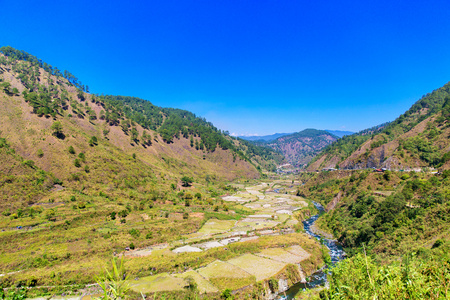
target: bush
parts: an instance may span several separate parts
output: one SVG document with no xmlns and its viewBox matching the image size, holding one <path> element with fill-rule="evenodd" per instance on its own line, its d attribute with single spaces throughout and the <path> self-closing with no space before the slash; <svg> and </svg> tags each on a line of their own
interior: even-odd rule
<svg viewBox="0 0 450 300">
<path fill-rule="evenodd" d="M 74 166 L 78 168 L 81 167 L 81 164 L 79 159 L 75 159 L 74 162 Z"/>
<path fill-rule="evenodd" d="M 406 180 L 410 178 L 410 176 L 409 175 L 405 173 L 404 175 L 403 173 L 401 177 L 399 177 L 403 180 Z"/>
<path fill-rule="evenodd" d="M 23 164 L 31 168 L 34 168 L 35 166 L 35 164 L 33 160 L 26 160 L 22 162 L 24 163 Z"/>
<path fill-rule="evenodd" d="M 89 141 L 89 145 L 92 146 L 90 147 L 98 145 L 98 141 L 97 137 L 93 136 L 92 136 Z"/>
<path fill-rule="evenodd" d="M 129 234 L 135 238 L 138 238 L 140 235 L 140 231 L 138 229 L 134 229 L 134 228 L 130 230 L 129 229 Z"/>
<path fill-rule="evenodd" d="M 38 149 L 37 151 L 37 155 L 40 159 L 41 158 L 44 156 L 44 153 L 42 149 Z"/>
</svg>

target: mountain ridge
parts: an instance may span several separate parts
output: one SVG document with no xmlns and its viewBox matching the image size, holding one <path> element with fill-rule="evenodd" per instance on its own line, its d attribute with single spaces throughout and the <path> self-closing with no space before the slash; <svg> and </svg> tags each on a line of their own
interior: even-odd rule
<svg viewBox="0 0 450 300">
<path fill-rule="evenodd" d="M 407 111 L 392 122 L 386 123 L 351 136 L 347 136 L 326 148 L 309 163 L 308 169 L 312 170 L 336 166 L 347 169 L 362 168 L 379 168 L 383 167 L 396 170 L 405 170 L 440 167 L 446 164 L 448 160 L 447 156 L 449 144 L 447 139 L 449 131 L 450 82 L 426 95 L 414 103 Z"/>
</svg>

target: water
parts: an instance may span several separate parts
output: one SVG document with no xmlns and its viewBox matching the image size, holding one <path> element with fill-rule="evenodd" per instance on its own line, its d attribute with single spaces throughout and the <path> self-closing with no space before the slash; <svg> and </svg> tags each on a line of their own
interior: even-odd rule
<svg viewBox="0 0 450 300">
<path fill-rule="evenodd" d="M 315 215 L 308 219 L 303 222 L 304 228 L 306 233 L 314 237 L 319 240 L 329 249 L 329 253 L 331 258 L 331 265 L 333 265 L 339 261 L 345 258 L 345 253 L 340 245 L 335 241 L 337 240 L 327 239 L 319 235 L 312 232 L 311 227 L 315 222 L 324 212 L 323 206 L 316 202 L 312 201 L 315 206 L 319 211 L 319 214 Z M 325 284 L 327 280 L 327 266 L 317 271 L 307 278 L 307 282 L 303 283 L 301 282 L 297 283 L 291 287 L 277 299 L 285 299 L 294 299 L 295 295 L 300 291 L 306 289 L 310 289 Z"/>
</svg>

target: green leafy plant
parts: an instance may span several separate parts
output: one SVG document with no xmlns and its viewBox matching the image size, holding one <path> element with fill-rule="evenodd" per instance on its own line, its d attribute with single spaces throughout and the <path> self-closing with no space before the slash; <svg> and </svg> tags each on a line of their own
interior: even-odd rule
<svg viewBox="0 0 450 300">
<path fill-rule="evenodd" d="M 102 296 L 96 299 L 111 300 L 126 299 L 128 298 L 127 294 L 130 288 L 127 281 L 128 277 L 125 272 L 123 256 L 119 262 L 114 256 L 111 261 L 111 272 L 106 268 L 103 275 L 97 278 L 97 282 L 103 291 Z"/>
</svg>

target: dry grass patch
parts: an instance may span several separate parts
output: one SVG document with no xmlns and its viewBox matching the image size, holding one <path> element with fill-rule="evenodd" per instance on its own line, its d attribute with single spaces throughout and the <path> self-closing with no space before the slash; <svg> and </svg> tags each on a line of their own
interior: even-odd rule
<svg viewBox="0 0 450 300">
<path fill-rule="evenodd" d="M 286 251 L 297 256 L 301 257 L 302 259 L 303 260 L 308 259 L 311 255 L 311 254 L 304 250 L 301 246 L 297 245 L 293 245 L 293 246 L 286 248 Z"/>
<path fill-rule="evenodd" d="M 171 276 L 167 273 L 163 273 L 157 275 L 145 277 L 138 280 L 134 280 L 130 281 L 130 289 L 136 292 L 151 293 L 163 291 L 169 291 L 182 290 L 186 285 L 186 281 L 182 278 L 178 278 Z"/>
<path fill-rule="evenodd" d="M 209 234 L 220 233 L 228 231 L 235 225 L 236 221 L 234 220 L 225 220 L 209 219 L 198 232 L 201 233 L 205 234 Z"/>
<path fill-rule="evenodd" d="M 210 279 L 212 283 L 213 284 L 220 290 L 230 289 L 232 290 L 236 290 L 255 283 L 255 277 L 251 276 L 253 277 L 241 278 L 219 277 Z"/>
<path fill-rule="evenodd" d="M 245 254 L 241 256 L 230 260 L 229 259 L 228 263 L 236 266 L 255 276 L 257 281 L 261 281 L 262 280 L 270 277 L 276 274 L 282 270 L 286 265 L 286 263 L 283 263 L 269 259 L 264 258 L 250 254 Z"/>
<path fill-rule="evenodd" d="M 231 278 L 243 278 L 252 277 L 249 273 L 238 267 L 229 263 L 218 260 L 216 260 L 205 267 L 197 270 L 198 273 L 207 279 L 224 277 Z"/>
<path fill-rule="evenodd" d="M 194 270 L 189 270 L 191 271 L 183 272 L 185 273 L 175 275 L 175 277 L 183 278 L 185 279 L 190 277 L 196 282 L 198 290 L 202 293 L 209 293 L 218 292 L 219 290 L 207 280 L 202 276 Z"/>
<path fill-rule="evenodd" d="M 261 251 L 261 253 L 256 254 L 256 255 L 274 260 L 285 263 L 289 263 L 294 264 L 299 263 L 305 259 L 304 257 L 293 254 L 284 250 L 285 249 L 277 248 L 268 248 L 270 249 L 265 249 Z"/>
</svg>

